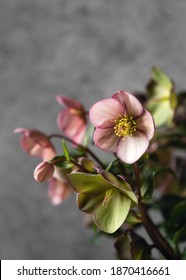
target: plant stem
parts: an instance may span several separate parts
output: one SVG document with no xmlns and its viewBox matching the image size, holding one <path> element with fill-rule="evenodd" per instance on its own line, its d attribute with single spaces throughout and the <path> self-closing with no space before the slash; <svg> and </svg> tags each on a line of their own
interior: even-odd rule
<svg viewBox="0 0 186 280">
<path fill-rule="evenodd" d="M 52 134 L 47 137 L 50 139 L 55 137 L 56 138 L 64 139 L 63 138 L 73 144 L 77 146 L 86 152 L 89 153 L 92 157 L 93 158 L 97 161 L 102 168 L 106 168 L 105 167 L 101 160 L 87 147 L 81 145 L 77 143 L 73 140 L 63 135 L 57 134 Z"/>
<path fill-rule="evenodd" d="M 89 171 L 79 164 L 79 163 L 72 159 L 71 158 L 69 162 L 73 164 L 79 168 L 81 168 L 79 169 L 87 173 L 88 171 L 89 173 Z M 54 160 L 50 161 L 50 163 L 56 165 L 54 164 L 59 163 L 63 161 L 60 159 L 56 159 L 58 160 Z"/>
<path fill-rule="evenodd" d="M 137 163 L 134 163 L 134 169 L 136 181 L 138 198 L 138 207 L 142 217 L 142 223 L 147 232 L 154 243 L 155 247 L 159 249 L 159 250 L 166 259 L 173 259 L 171 260 L 179 259 L 179 256 L 175 255 L 173 251 L 173 250 L 165 239 L 155 225 L 148 214 L 144 205 L 142 202 L 142 200 L 140 188 L 140 180 L 139 169 Z"/>
</svg>

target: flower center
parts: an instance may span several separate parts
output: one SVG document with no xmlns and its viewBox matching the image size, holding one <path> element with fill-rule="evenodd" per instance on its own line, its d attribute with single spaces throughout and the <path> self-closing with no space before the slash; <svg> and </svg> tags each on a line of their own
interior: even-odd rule
<svg viewBox="0 0 186 280">
<path fill-rule="evenodd" d="M 128 136 L 132 136 L 133 134 L 136 130 L 136 123 L 133 117 L 127 115 L 123 115 L 115 120 L 114 121 L 115 124 L 114 129 L 115 134 L 119 137 L 124 137 L 124 138 Z"/>
</svg>

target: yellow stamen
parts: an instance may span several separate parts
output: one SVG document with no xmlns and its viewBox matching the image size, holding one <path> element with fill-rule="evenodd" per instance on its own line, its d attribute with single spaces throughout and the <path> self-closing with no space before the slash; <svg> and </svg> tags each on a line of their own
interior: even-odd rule
<svg viewBox="0 0 186 280">
<path fill-rule="evenodd" d="M 84 115 L 84 111 L 79 109 L 71 108 L 69 110 L 71 114 L 75 115 L 82 116 Z"/>
<path fill-rule="evenodd" d="M 119 137 L 123 137 L 124 139 L 128 136 L 132 136 L 133 134 L 136 130 L 136 123 L 133 117 L 126 115 L 124 115 L 118 118 L 114 121 L 115 125 L 114 128 L 115 134 Z"/>
</svg>

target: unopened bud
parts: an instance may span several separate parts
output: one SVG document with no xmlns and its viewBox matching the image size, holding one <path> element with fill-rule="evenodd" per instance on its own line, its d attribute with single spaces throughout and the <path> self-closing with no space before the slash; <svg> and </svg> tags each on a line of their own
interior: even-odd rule
<svg viewBox="0 0 186 280">
<path fill-rule="evenodd" d="M 41 163 L 37 165 L 34 171 L 34 174 L 33 175 L 35 180 L 39 182 L 44 182 L 50 180 L 53 175 L 54 171 L 54 167 L 51 163 L 47 162 L 41 162 Z"/>
</svg>

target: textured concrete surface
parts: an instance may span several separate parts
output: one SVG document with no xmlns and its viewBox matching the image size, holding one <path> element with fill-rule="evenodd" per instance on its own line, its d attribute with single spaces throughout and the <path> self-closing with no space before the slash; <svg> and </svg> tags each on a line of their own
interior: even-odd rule
<svg viewBox="0 0 186 280">
<path fill-rule="evenodd" d="M 0 172 L 1 179 L 0 190 L 0 259 L 110 259 L 115 258 L 111 240 L 107 238 L 102 238 L 99 244 L 94 244 L 92 231 L 83 227 L 82 214 L 76 208 L 74 195 L 62 205 L 58 207 L 50 206 L 46 192 L 46 186 L 35 183 L 31 175 L 38 161 L 30 158 L 22 152 L 19 146 L 18 136 L 12 133 L 13 129 L 19 126 L 40 129 L 47 133 L 57 132 L 56 115 L 60 108 L 55 99 L 55 95 L 61 92 L 72 97 L 76 97 L 89 108 L 95 102 L 102 98 L 109 97 L 114 91 L 122 88 L 129 91 L 142 90 L 150 74 L 151 65 L 158 65 L 164 68 L 175 80 L 178 88 L 185 88 L 186 64 L 186 1 L 180 0 L 156 0 L 41 0 L 0 0 L 0 152 L 1 167 Z"/>
</svg>

